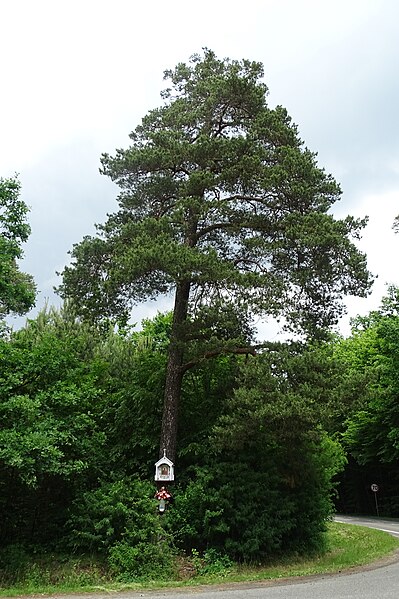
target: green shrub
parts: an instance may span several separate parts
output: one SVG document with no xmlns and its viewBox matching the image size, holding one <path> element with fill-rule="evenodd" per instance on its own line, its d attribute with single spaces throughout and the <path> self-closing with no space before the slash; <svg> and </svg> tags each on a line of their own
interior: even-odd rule
<svg viewBox="0 0 399 599">
<path fill-rule="evenodd" d="M 272 553 L 280 549 L 283 535 L 291 525 L 292 501 L 289 493 L 279 492 L 278 480 L 274 471 L 257 472 L 247 463 L 237 459 L 234 464 L 225 461 L 197 470 L 197 476 L 187 487 L 176 491 L 174 505 L 167 517 L 176 542 L 179 546 L 187 551 L 194 547 L 203 552 L 211 548 L 234 559 L 249 560 Z M 265 489 L 268 489 L 268 497 L 265 497 Z M 235 477 L 230 477 L 233 470 Z"/>
<path fill-rule="evenodd" d="M 0 580 L 11 582 L 23 578 L 28 570 L 29 564 L 29 554 L 24 546 L 16 543 L 17 544 L 12 544 L 0 550 Z"/>
<path fill-rule="evenodd" d="M 100 487 L 94 490 L 84 493 L 73 503 L 68 524 L 70 528 L 69 543 L 75 550 L 86 551 L 107 552 L 109 548 L 122 541 L 126 541 L 133 546 L 139 543 L 151 543 L 162 531 L 160 520 L 156 510 L 156 503 L 153 498 L 155 488 L 151 483 L 131 477 L 127 477 L 122 480 L 102 483 Z"/>
<path fill-rule="evenodd" d="M 234 564 L 230 557 L 225 554 L 222 554 L 216 550 L 211 548 L 204 552 L 203 557 L 201 557 L 199 551 L 195 549 L 192 549 L 191 560 L 198 576 L 209 575 L 227 575 L 231 570 Z"/>
<path fill-rule="evenodd" d="M 343 459 L 339 447 L 321 434 L 316 442 L 302 439 L 297 445 L 264 447 L 257 462 L 246 452 L 230 453 L 227 459 L 197 469 L 195 478 L 183 489 L 176 489 L 174 504 L 167 515 L 167 521 L 177 545 L 190 553 L 192 546 L 203 552 L 211 548 L 236 560 L 251 561 L 268 558 L 278 553 L 322 549 L 325 523 L 332 511 L 331 492 L 331 477 Z"/>
<path fill-rule="evenodd" d="M 186 485 L 175 491 L 175 502 L 167 520 L 177 545 L 189 552 L 193 546 L 202 553 L 211 548 L 238 561 L 258 561 L 273 557 L 278 553 L 301 552 L 322 549 L 326 522 L 332 511 L 333 477 L 343 467 L 345 460 L 341 447 L 327 436 L 322 427 L 335 395 L 331 386 L 328 356 L 318 347 L 309 347 L 299 344 L 275 344 L 270 350 L 252 360 L 242 362 L 240 374 L 233 394 L 225 400 L 220 415 L 202 446 L 195 466 L 185 474 Z"/>
<path fill-rule="evenodd" d="M 122 541 L 117 543 L 109 549 L 108 561 L 112 572 L 121 580 L 126 581 L 141 579 L 158 579 L 170 578 L 173 572 L 173 553 L 166 542 L 153 543 L 147 542 L 142 542 L 132 545 L 127 541 Z"/>
<path fill-rule="evenodd" d="M 172 541 L 163 528 L 163 521 L 158 512 L 156 502 L 153 498 L 155 487 L 150 482 L 131 477 L 127 477 L 122 480 L 111 482 L 105 482 L 97 489 L 85 493 L 74 502 L 69 521 L 71 527 L 70 542 L 74 548 L 83 551 L 95 551 L 105 554 L 113 574 L 125 581 L 141 578 L 166 577 L 171 574 L 173 562 Z"/>
</svg>

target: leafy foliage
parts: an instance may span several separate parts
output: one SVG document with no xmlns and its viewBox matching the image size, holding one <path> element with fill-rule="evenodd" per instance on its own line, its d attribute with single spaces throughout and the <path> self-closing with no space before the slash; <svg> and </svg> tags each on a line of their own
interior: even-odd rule
<svg viewBox="0 0 399 599">
<path fill-rule="evenodd" d="M 87 468 L 102 444 L 104 435 L 99 431 L 90 407 L 100 400 L 100 394 L 93 384 L 93 374 L 85 368 L 83 358 L 88 351 L 92 341 L 87 338 L 74 339 L 70 336 L 62 338 L 57 322 L 52 321 L 56 312 L 42 313 L 41 318 L 15 335 L 10 343 L 3 342 L 0 349 L 3 367 L 0 391 L 1 402 L 0 457 L 6 471 L 17 473 L 22 483 L 35 486 L 38 478 L 45 474 L 59 475 L 67 478 Z"/>
<path fill-rule="evenodd" d="M 328 360 L 329 350 L 297 344 L 270 344 L 267 352 L 256 357 L 225 354 L 189 370 L 183 383 L 182 422 L 179 438 L 179 467 L 175 501 L 161 521 L 155 509 L 153 485 L 140 479 L 152 479 L 159 428 L 170 315 L 159 315 L 152 321 L 144 322 L 143 331 L 107 332 L 100 334 L 74 317 L 66 306 L 62 313 L 48 309 L 1 345 L 3 369 L 0 387 L 1 430 L 2 538 L 10 542 L 41 543 L 82 552 L 102 552 L 113 569 L 127 581 L 172 568 L 173 538 L 179 548 L 217 551 L 223 556 L 248 560 L 276 552 L 317 545 L 330 507 L 331 478 L 343 461 L 338 449 L 324 434 L 319 424 L 327 426 L 332 408 L 336 406 L 334 370 Z"/>
<path fill-rule="evenodd" d="M 398 290 L 390 286 L 387 296 L 382 300 L 380 309 L 372 312 L 367 316 L 354 319 L 352 334 L 348 339 L 341 341 L 335 345 L 334 353 L 341 364 L 343 376 L 358 394 L 357 400 L 342 416 L 340 430 L 343 443 L 350 456 L 348 468 L 342 478 L 339 508 L 348 511 L 375 513 L 375 499 L 370 489 L 371 483 L 378 483 L 380 488 L 379 497 L 381 513 L 393 516 L 398 515 L 399 497 L 399 483 L 396 466 L 399 455 L 399 416 L 397 402 L 399 390 L 398 369 L 399 365 L 398 338 L 399 333 Z"/>
<path fill-rule="evenodd" d="M 333 476 L 344 467 L 345 460 L 339 445 L 328 438 L 317 423 L 326 418 L 324 403 L 329 404 L 326 389 L 313 387 L 314 372 L 309 366 L 315 362 L 315 353 L 288 347 L 276 348 L 274 353 L 261 356 L 242 365 L 243 374 L 234 396 L 226 403 L 224 411 L 214 427 L 204 452 L 205 465 L 193 469 L 190 482 L 176 493 L 175 505 L 169 517 L 176 542 L 187 549 L 193 546 L 201 550 L 212 547 L 239 559 L 249 560 L 272 555 L 276 552 L 314 548 L 321 543 L 324 524 L 332 510 Z"/>
<path fill-rule="evenodd" d="M 34 305 L 36 290 L 32 277 L 20 271 L 16 262 L 22 257 L 21 244 L 27 241 L 30 233 L 30 227 L 26 220 L 28 209 L 25 203 L 19 198 L 20 192 L 20 183 L 16 178 L 8 179 L 0 178 L 0 317 L 9 314 L 24 314 Z"/>
<path fill-rule="evenodd" d="M 169 545 L 164 542 L 139 542 L 134 544 L 130 541 L 122 541 L 115 544 L 109 551 L 109 563 L 112 571 L 117 574 L 119 580 L 126 581 L 141 579 L 163 580 L 171 577 L 174 571 L 173 553 Z"/>
<path fill-rule="evenodd" d="M 359 463 L 367 464 L 376 460 L 385 463 L 396 462 L 399 457 L 399 414 L 397 406 L 397 399 L 399 392 L 399 348 L 398 344 L 399 332 L 399 317 L 397 313 L 386 316 L 382 313 L 379 315 L 373 314 L 368 328 L 354 334 L 358 346 L 366 348 L 362 353 L 358 352 L 356 356 L 360 369 L 371 371 L 369 395 L 367 401 L 362 409 L 358 411 L 349 419 L 344 437 L 345 442 L 353 455 Z"/>
<path fill-rule="evenodd" d="M 103 482 L 102 485 L 93 490 L 85 492 L 76 499 L 71 506 L 68 525 L 71 529 L 71 542 L 73 546 L 100 552 L 105 550 L 121 540 L 129 541 L 134 544 L 153 540 L 162 530 L 159 523 L 159 518 L 156 513 L 154 500 L 152 499 L 153 487 L 149 482 L 129 477 L 111 482 Z"/>
<path fill-rule="evenodd" d="M 30 321 L 25 328 L 13 334 L 9 341 L 0 340 L 0 353 L 2 368 L 0 379 L 0 457 L 1 469 L 0 482 L 3 492 L 0 502 L 1 522 L 1 538 L 10 540 L 22 538 L 39 541 L 51 539 L 65 519 L 65 506 L 74 494 L 81 481 L 100 472 L 104 467 L 102 458 L 106 435 L 101 423 L 101 414 L 104 395 L 100 385 L 101 365 L 94 355 L 96 340 L 95 332 L 73 320 L 68 314 L 60 315 L 54 310 L 41 312 L 36 320 Z"/>
</svg>

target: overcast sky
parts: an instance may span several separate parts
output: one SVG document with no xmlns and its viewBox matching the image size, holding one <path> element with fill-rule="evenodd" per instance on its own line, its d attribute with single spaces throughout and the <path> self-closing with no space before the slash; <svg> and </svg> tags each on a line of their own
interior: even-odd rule
<svg viewBox="0 0 399 599">
<path fill-rule="evenodd" d="M 197 2 L 178 0 L 142 2 L 131 0 L 0 0 L 1 109 L 0 114 L 0 176 L 7 177 L 19 172 L 23 188 L 23 198 L 30 207 L 31 238 L 25 247 L 24 270 L 33 274 L 39 291 L 38 308 L 48 298 L 51 304 L 59 301 L 51 291 L 57 282 L 55 272 L 63 269 L 72 245 L 94 231 L 94 223 L 103 222 L 106 214 L 116 209 L 117 188 L 98 172 L 101 153 L 129 146 L 128 136 L 148 110 L 161 104 L 160 91 L 164 88 L 163 71 L 208 46 L 220 57 L 246 58 L 263 62 L 270 105 L 283 104 L 297 125 L 307 147 L 318 153 L 318 162 L 340 182 L 344 194 L 335 214 L 369 215 L 370 221 L 359 246 L 367 252 L 370 270 L 378 276 L 371 298 L 348 300 L 349 316 L 364 314 L 378 306 L 388 283 L 399 284 L 398 260 L 399 238 L 392 232 L 392 222 L 399 209 L 399 3 L 395 0 L 204 0 Z M 136 311 L 135 320 L 164 308 L 163 302 Z M 349 332 L 347 317 L 340 325 L 345 335 Z"/>
</svg>

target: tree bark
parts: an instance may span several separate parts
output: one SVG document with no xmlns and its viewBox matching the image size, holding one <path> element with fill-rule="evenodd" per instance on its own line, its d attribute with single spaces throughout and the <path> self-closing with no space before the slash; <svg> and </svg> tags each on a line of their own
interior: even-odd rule
<svg viewBox="0 0 399 599">
<path fill-rule="evenodd" d="M 178 416 L 183 374 L 183 358 L 184 352 L 182 330 L 182 326 L 186 320 L 187 316 L 190 287 L 190 281 L 182 281 L 176 286 L 175 301 L 170 346 L 169 345 L 165 386 L 164 397 L 164 401 L 159 456 L 162 457 L 164 448 L 168 458 L 175 463 L 176 454 L 178 421 Z"/>
</svg>

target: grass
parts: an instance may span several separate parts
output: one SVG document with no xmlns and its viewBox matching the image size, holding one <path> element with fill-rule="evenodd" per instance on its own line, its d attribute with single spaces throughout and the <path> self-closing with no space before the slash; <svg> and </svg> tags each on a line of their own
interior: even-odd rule
<svg viewBox="0 0 399 599">
<path fill-rule="evenodd" d="M 399 547 L 399 540 L 382 531 L 351 525 L 332 522 L 328 525 L 327 536 L 327 551 L 321 555 L 309 557 L 294 557 L 277 560 L 273 563 L 252 565 L 234 565 L 219 568 L 217 572 L 209 574 L 186 576 L 186 579 L 164 580 L 157 580 L 128 583 L 114 582 L 99 561 L 65 559 L 54 562 L 39 560 L 30 563 L 25 569 L 22 583 L 7 587 L 0 587 L 0 596 L 12 597 L 19 595 L 79 592 L 105 592 L 131 589 L 136 590 L 239 582 L 244 583 L 300 576 L 333 573 L 368 564 L 394 553 Z"/>
</svg>

